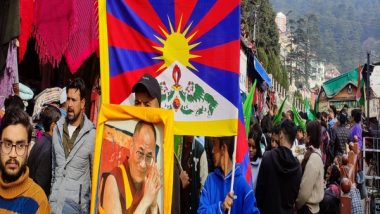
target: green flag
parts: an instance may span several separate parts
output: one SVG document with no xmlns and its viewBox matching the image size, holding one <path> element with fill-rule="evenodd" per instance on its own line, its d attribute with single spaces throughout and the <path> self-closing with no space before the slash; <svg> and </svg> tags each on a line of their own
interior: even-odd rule
<svg viewBox="0 0 380 214">
<path fill-rule="evenodd" d="M 301 126 L 301 127 L 305 133 L 306 131 L 306 125 L 305 123 L 299 114 L 297 110 L 293 104 L 292 109 L 292 111 L 294 115 L 294 122 L 297 126 Z"/>
<path fill-rule="evenodd" d="M 256 86 L 257 81 L 255 78 L 255 80 L 252 87 L 251 88 L 248 96 L 244 103 L 243 108 L 245 124 L 246 131 L 247 137 L 249 133 L 249 131 L 250 119 L 252 110 L 252 106 L 254 94 Z"/>
<path fill-rule="evenodd" d="M 282 113 L 284 105 L 288 96 L 286 96 L 281 105 L 277 113 L 273 119 L 273 125 L 276 125 L 280 123 L 282 118 Z"/>
<path fill-rule="evenodd" d="M 305 100 L 305 109 L 307 116 L 309 120 L 314 121 L 316 118 L 312 111 L 310 109 L 309 102 L 307 98 Z"/>
</svg>

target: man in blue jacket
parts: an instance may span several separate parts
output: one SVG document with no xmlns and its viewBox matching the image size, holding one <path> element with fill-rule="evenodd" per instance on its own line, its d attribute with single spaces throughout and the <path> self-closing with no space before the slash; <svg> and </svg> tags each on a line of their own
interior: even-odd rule
<svg viewBox="0 0 380 214">
<path fill-rule="evenodd" d="M 234 148 L 234 137 L 222 137 L 213 139 L 213 161 L 216 168 L 214 172 L 210 173 L 207 178 L 201 193 L 200 201 L 198 211 L 199 214 L 206 213 L 227 213 L 230 208 L 232 214 L 239 213 L 244 213 L 248 214 L 252 213 L 256 214 L 260 213 L 256 206 L 256 200 L 252 190 L 248 185 L 240 170 L 240 166 L 236 163 L 235 174 L 235 178 L 233 188 L 233 192 L 230 191 L 232 176 L 232 166 L 233 168 L 232 156 Z"/>
</svg>

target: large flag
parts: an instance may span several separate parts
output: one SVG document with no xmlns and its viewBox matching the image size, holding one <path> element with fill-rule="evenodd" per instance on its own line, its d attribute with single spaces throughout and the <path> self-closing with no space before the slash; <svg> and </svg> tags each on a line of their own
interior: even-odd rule
<svg viewBox="0 0 380 214">
<path fill-rule="evenodd" d="M 227 136 L 236 135 L 237 131 L 239 96 L 240 10 L 239 0 L 209 0 L 205 1 L 189 0 L 158 0 L 154 1 L 140 0 L 99 0 L 100 51 L 102 90 L 102 99 L 104 103 L 121 104 L 129 104 L 134 99 L 131 91 L 132 87 L 144 73 L 148 73 L 155 77 L 160 83 L 162 95 L 161 107 L 175 110 L 175 135 Z"/>
<path fill-rule="evenodd" d="M 257 81 L 255 78 L 255 80 L 252 87 L 251 88 L 249 94 L 247 98 L 244 102 L 244 103 L 243 109 L 244 113 L 245 126 L 246 132 L 247 137 L 249 132 L 250 119 L 252 110 L 252 106 L 254 94 L 256 87 Z"/>
</svg>

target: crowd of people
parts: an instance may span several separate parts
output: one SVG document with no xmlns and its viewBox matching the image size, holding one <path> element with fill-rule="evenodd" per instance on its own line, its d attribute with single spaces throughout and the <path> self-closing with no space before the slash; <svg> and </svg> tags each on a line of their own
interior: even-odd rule
<svg viewBox="0 0 380 214">
<path fill-rule="evenodd" d="M 366 198 L 363 184 L 352 179 L 351 170 L 347 154 L 351 151 L 360 151 L 363 147 L 361 111 L 356 108 L 350 112 L 345 107 L 339 111 L 333 106 L 329 106 L 328 111 L 317 113 L 316 120 L 310 121 L 305 117 L 306 127 L 296 126 L 292 110 L 283 114 L 281 122 L 275 124 L 272 119 L 277 113 L 274 105 L 263 118 L 252 116 L 248 138 L 249 155 L 252 181 L 248 183 L 239 163 L 233 168 L 234 137 L 207 137 L 203 143 L 194 136 L 183 136 L 179 156 L 175 155 L 173 169 L 173 191 L 171 213 L 249 213 L 340 213 L 340 200 L 342 195 L 347 194 L 351 199 L 351 213 L 364 213 L 364 208 L 360 200 Z M 0 212 L 63 213 L 88 213 L 90 208 L 91 184 L 96 128 L 84 113 L 86 88 L 82 79 L 78 78 L 70 82 L 64 91 L 65 99 L 59 105 L 49 104 L 43 107 L 33 129 L 30 117 L 24 110 L 24 104 L 18 96 L 9 96 L 5 102 L 5 112 L 0 122 Z M 101 195 L 98 208 L 98 213 L 161 213 L 170 211 L 157 209 L 157 194 L 163 182 L 155 162 L 155 146 L 156 134 L 152 124 L 141 121 L 135 128 L 130 156 L 126 157 L 122 167 L 116 168 L 101 178 Z M 134 106 L 160 108 L 161 100 L 161 89 L 156 79 L 146 73 L 132 89 L 135 94 Z M 132 201 L 125 200 L 131 194 Z"/>
</svg>

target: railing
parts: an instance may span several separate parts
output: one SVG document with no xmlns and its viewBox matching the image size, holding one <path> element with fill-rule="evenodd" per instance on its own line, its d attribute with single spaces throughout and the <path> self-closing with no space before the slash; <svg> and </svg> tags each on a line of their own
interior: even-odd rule
<svg viewBox="0 0 380 214">
<path fill-rule="evenodd" d="M 366 183 L 369 200 L 367 208 L 366 213 L 380 213 L 380 137 L 367 137 L 363 139 L 363 157 L 365 161 L 365 164 L 363 164 L 363 170 L 365 174 L 365 183 Z"/>
</svg>

